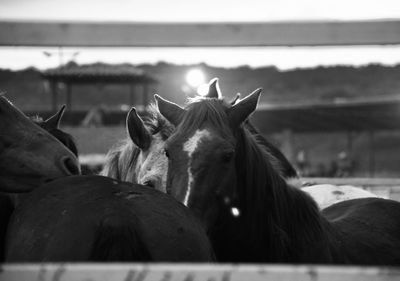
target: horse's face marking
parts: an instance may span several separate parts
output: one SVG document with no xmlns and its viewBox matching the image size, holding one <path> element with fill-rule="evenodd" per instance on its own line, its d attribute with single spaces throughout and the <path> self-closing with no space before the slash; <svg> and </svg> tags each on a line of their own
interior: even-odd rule
<svg viewBox="0 0 400 281">
<path fill-rule="evenodd" d="M 193 183 L 192 165 L 193 159 L 193 155 L 196 151 L 198 149 L 199 143 L 206 140 L 210 138 L 210 132 L 206 129 L 202 130 L 197 130 L 183 145 L 183 151 L 186 152 L 188 157 L 187 174 L 188 179 L 187 188 L 183 203 L 184 205 L 188 206 L 188 202 L 190 197 L 191 188 Z"/>
<path fill-rule="evenodd" d="M 149 148 L 145 151 L 141 150 L 137 160 L 136 169 L 136 177 L 135 182 L 153 187 L 157 190 L 164 192 L 166 192 L 166 183 L 168 167 L 168 159 L 165 155 L 164 150 L 164 146 L 165 142 L 159 132 L 158 134 L 153 135 L 151 143 Z"/>
<path fill-rule="evenodd" d="M 169 156 L 167 191 L 178 200 L 198 214 L 205 223 L 213 222 L 219 206 L 224 203 L 224 199 L 229 198 L 230 203 L 233 196 L 234 187 L 233 180 L 235 179 L 234 168 L 234 144 L 230 138 L 222 137 L 215 128 L 205 126 L 194 131 L 186 136 L 177 135 L 170 138 L 167 142 L 166 146 Z"/>
</svg>

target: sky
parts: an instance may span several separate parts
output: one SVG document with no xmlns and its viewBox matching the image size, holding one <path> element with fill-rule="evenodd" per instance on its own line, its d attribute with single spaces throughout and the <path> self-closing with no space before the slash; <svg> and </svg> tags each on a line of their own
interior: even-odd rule
<svg viewBox="0 0 400 281">
<path fill-rule="evenodd" d="M 105 21 L 164 22 L 242 22 L 304 20 L 361 20 L 400 19 L 400 1 L 396 0 L 267 0 L 260 1 L 250 0 L 243 1 L 233 0 L 204 0 L 200 1 L 178 0 L 143 0 L 139 1 L 123 0 L 102 1 L 98 0 L 0 0 L 0 20 L 71 21 Z M 193 64 L 203 62 L 213 66 L 230 67 L 245 65 L 256 67 L 274 65 L 282 70 L 300 67 L 313 67 L 319 65 L 363 65 L 371 63 L 379 63 L 391 65 L 400 63 L 400 46 L 365 46 L 364 47 L 260 48 L 122 48 L 115 49 L 99 48 L 63 48 L 61 52 L 56 48 L 0 47 L 0 68 L 20 69 L 32 66 L 42 69 L 59 66 L 61 56 L 63 62 L 73 59 L 79 63 L 107 62 L 112 63 L 155 63 L 159 61 L 181 64 Z"/>
</svg>

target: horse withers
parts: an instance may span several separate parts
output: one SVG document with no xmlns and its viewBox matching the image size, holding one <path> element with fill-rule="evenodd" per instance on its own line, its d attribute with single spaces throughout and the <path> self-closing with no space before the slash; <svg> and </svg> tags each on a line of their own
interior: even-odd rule
<svg viewBox="0 0 400 281">
<path fill-rule="evenodd" d="M 28 118 L 3 96 L 0 96 L 0 191 L 17 193 L 20 192 L 27 192 L 44 183 L 50 180 L 66 176 L 79 174 L 80 170 L 78 161 L 75 155 L 55 138 Z"/>
<path fill-rule="evenodd" d="M 204 229 L 188 209 L 171 197 L 166 194 L 144 186 L 132 184 L 101 176 L 72 176 L 53 181 L 32 191 L 16 209 L 11 218 L 7 237 L 6 262 L 75 262 L 120 261 L 143 262 L 149 261 L 166 262 L 209 262 L 214 260 L 214 254 Z"/>
<path fill-rule="evenodd" d="M 400 202 L 376 198 L 355 199 L 335 204 L 321 212 L 313 199 L 298 187 L 290 185 L 283 177 L 270 154 L 243 124 L 256 108 L 262 90 L 258 89 L 248 96 L 233 105 L 216 98 L 198 98 L 183 108 L 156 95 L 160 112 L 177 128 L 166 142 L 164 151 L 169 159 L 167 183 L 167 192 L 191 209 L 201 219 L 209 234 L 218 260 L 226 262 L 326 263 L 374 265 L 400 265 Z"/>
</svg>

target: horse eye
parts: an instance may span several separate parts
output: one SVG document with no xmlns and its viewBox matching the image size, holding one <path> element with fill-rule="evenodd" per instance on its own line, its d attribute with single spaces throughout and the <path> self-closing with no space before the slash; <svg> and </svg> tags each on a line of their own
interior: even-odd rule
<svg viewBox="0 0 400 281">
<path fill-rule="evenodd" d="M 230 152 L 226 152 L 222 154 L 222 161 L 226 163 L 231 161 L 234 155 L 234 152 L 232 151 L 228 151 Z"/>
<path fill-rule="evenodd" d="M 169 158 L 169 153 L 167 149 L 164 149 L 165 156 L 168 158 Z"/>
</svg>

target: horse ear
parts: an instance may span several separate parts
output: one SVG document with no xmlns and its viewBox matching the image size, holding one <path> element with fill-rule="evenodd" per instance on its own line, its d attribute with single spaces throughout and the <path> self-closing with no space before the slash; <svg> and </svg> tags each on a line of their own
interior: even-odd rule
<svg viewBox="0 0 400 281">
<path fill-rule="evenodd" d="M 209 84 L 209 90 L 207 95 L 205 97 L 212 98 L 222 99 L 222 95 L 220 89 L 218 81 L 218 78 L 215 78 L 211 80 Z"/>
<path fill-rule="evenodd" d="M 145 126 L 143 121 L 137 113 L 136 108 L 132 107 L 127 116 L 126 121 L 126 126 L 128 134 L 130 138 L 133 142 L 135 144 L 141 149 L 143 150 L 147 150 L 150 146 L 151 142 L 151 135 L 150 133 Z"/>
<path fill-rule="evenodd" d="M 65 111 L 66 105 L 63 105 L 58 112 L 47 119 L 42 123 L 42 127 L 47 130 L 56 129 L 58 129 L 62 118 Z"/>
<path fill-rule="evenodd" d="M 232 105 L 234 105 L 239 101 L 240 97 L 241 94 L 239 93 L 237 93 L 235 97 L 230 103 L 230 105 L 234 106 Z"/>
<path fill-rule="evenodd" d="M 262 91 L 261 87 L 249 95 L 232 106 L 228 112 L 228 116 L 231 124 L 235 127 L 238 126 L 248 118 L 250 114 L 254 112 L 257 106 L 260 95 Z"/>
<path fill-rule="evenodd" d="M 157 102 L 157 105 L 158 109 L 163 116 L 170 122 L 175 126 L 178 126 L 182 119 L 182 117 L 185 111 L 185 109 L 174 103 L 169 101 L 162 98 L 158 95 L 154 95 L 154 96 Z"/>
</svg>

